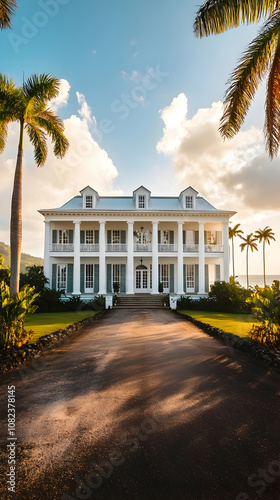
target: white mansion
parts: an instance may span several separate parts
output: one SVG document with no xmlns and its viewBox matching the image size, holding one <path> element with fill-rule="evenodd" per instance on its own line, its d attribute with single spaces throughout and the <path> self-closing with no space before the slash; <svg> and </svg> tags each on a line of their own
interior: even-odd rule
<svg viewBox="0 0 280 500">
<path fill-rule="evenodd" d="M 209 286 L 216 280 L 229 280 L 229 251 L 228 228 L 229 219 L 235 212 L 216 209 L 190 187 L 181 192 L 179 197 L 152 197 L 150 191 L 142 186 L 135 190 L 132 197 L 100 197 L 96 191 L 88 186 L 81 193 L 59 208 L 38 211 L 45 217 L 45 273 L 53 289 L 65 289 L 68 296 L 79 295 L 88 300 L 97 294 L 112 294 L 115 284 L 119 283 L 119 291 L 126 294 L 145 293 L 158 294 L 160 282 L 164 292 L 177 295 L 190 294 L 203 295 L 209 291 Z"/>
</svg>

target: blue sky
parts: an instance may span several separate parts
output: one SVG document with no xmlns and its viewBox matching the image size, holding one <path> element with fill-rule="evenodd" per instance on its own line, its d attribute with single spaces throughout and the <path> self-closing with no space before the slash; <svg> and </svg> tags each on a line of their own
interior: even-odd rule
<svg viewBox="0 0 280 500">
<path fill-rule="evenodd" d="M 43 254 L 43 223 L 36 209 L 61 205 L 88 183 L 104 194 L 123 193 L 128 196 L 140 184 L 146 185 L 154 195 L 175 195 L 190 184 L 216 206 L 239 211 L 233 222 L 241 222 L 246 233 L 269 224 L 280 234 L 279 216 L 280 206 L 277 192 L 271 197 L 266 194 L 261 205 L 259 188 L 265 179 L 267 190 L 278 181 L 278 159 L 271 163 L 264 154 L 261 133 L 263 125 L 264 89 L 260 90 L 238 139 L 225 146 L 216 134 L 220 112 L 219 104 L 225 92 L 227 79 L 242 52 L 257 32 L 258 26 L 237 28 L 221 35 L 200 40 L 194 37 L 192 27 L 199 2 L 183 0 L 168 1 L 158 0 L 84 0 L 79 6 L 72 0 L 19 0 L 19 7 L 13 19 L 13 31 L 1 31 L 1 72 L 7 74 L 19 84 L 32 73 L 49 73 L 64 81 L 65 100 L 55 104 L 58 113 L 65 121 L 67 130 L 73 140 L 79 135 L 81 141 L 72 147 L 79 154 L 83 135 L 91 145 L 89 153 L 82 163 L 77 162 L 78 176 L 69 158 L 57 164 L 51 155 L 45 167 L 36 172 L 32 159 L 32 151 L 28 144 L 25 154 L 25 217 L 23 249 L 37 255 Z M 5 179 L 0 194 L 7 207 L 0 217 L 0 239 L 8 242 L 9 203 L 16 144 L 16 127 L 12 127 L 8 146 L 0 164 L 1 178 Z M 261 255 L 252 256 L 252 272 L 261 273 Z M 245 274 L 244 254 L 239 258 L 238 273 Z M 255 168 L 258 173 L 249 197 L 250 177 Z M 45 188 L 36 199 L 34 192 L 40 190 L 40 182 Z M 280 266 L 276 269 L 271 267 L 268 272 L 280 272 Z M 277 255 L 277 242 L 272 250 Z"/>
</svg>

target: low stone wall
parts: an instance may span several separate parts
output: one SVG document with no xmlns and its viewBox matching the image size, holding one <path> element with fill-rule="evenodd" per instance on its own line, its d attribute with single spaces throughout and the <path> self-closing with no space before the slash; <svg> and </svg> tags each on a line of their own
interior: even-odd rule
<svg viewBox="0 0 280 500">
<path fill-rule="evenodd" d="M 280 351 L 276 349 L 274 350 L 264 345 L 260 344 L 256 342 L 249 342 L 231 333 L 225 332 L 219 329 L 195 319 L 190 316 L 180 313 L 176 311 L 175 313 L 181 317 L 191 322 L 197 326 L 202 330 L 209 335 L 214 337 L 220 340 L 224 343 L 240 350 L 256 358 L 261 360 L 267 364 L 279 370 L 280 370 Z"/>
<path fill-rule="evenodd" d="M 44 336 L 40 337 L 37 343 L 33 343 L 25 344 L 20 347 L 16 347 L 0 351 L 0 373 L 11 371 L 19 366 L 35 357 L 39 356 L 46 349 L 53 347 L 66 339 L 79 333 L 89 326 L 94 323 L 94 321 L 107 312 L 102 311 L 97 314 L 81 321 L 68 326 L 64 330 L 60 330 Z"/>
</svg>

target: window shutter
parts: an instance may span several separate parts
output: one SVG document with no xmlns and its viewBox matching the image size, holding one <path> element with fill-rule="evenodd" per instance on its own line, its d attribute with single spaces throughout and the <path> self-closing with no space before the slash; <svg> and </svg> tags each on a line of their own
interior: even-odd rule
<svg viewBox="0 0 280 500">
<path fill-rule="evenodd" d="M 94 293 L 98 293 L 99 289 L 99 264 L 95 264 L 94 267 Z"/>
<path fill-rule="evenodd" d="M 71 243 L 72 245 L 73 241 L 73 230 L 69 230 L 69 234 L 68 232 L 69 236 L 69 243 Z"/>
<path fill-rule="evenodd" d="M 107 244 L 111 244 L 111 230 L 107 230 Z"/>
<path fill-rule="evenodd" d="M 183 289 L 185 293 L 187 291 L 186 284 L 186 264 L 184 264 L 183 267 Z"/>
<path fill-rule="evenodd" d="M 185 246 L 186 242 L 186 231 L 183 231 L 183 243 Z"/>
<path fill-rule="evenodd" d="M 99 244 L 99 230 L 95 230 L 94 232 L 95 238 L 94 242 L 95 244 Z"/>
<path fill-rule="evenodd" d="M 125 264 L 121 264 L 120 267 L 120 292 L 125 293 L 126 291 L 126 266 Z"/>
<path fill-rule="evenodd" d="M 174 264 L 170 264 L 170 282 L 169 291 L 170 293 L 174 293 Z"/>
<path fill-rule="evenodd" d="M 161 282 L 161 277 L 160 268 L 160 264 L 158 264 L 158 281 Z"/>
<path fill-rule="evenodd" d="M 80 291 L 81 293 L 85 293 L 85 278 L 84 273 L 85 275 L 85 269 L 84 271 L 85 267 L 84 264 L 80 264 Z"/>
<path fill-rule="evenodd" d="M 52 264 L 52 289 L 55 290 L 56 290 L 56 286 L 57 272 L 57 264 Z"/>
<path fill-rule="evenodd" d="M 194 231 L 195 244 L 197 244 L 195 245 L 199 244 L 199 231 Z"/>
<path fill-rule="evenodd" d="M 68 264 L 67 267 L 67 293 L 72 293 L 73 291 L 73 264 Z"/>
<path fill-rule="evenodd" d="M 174 231 L 172 230 L 168 233 L 171 233 L 169 234 L 170 240 L 170 244 L 174 244 Z"/>
<path fill-rule="evenodd" d="M 120 240 L 121 244 L 125 244 L 126 242 L 126 232 L 125 230 L 121 230 L 121 236 L 120 234 L 121 239 Z"/>
<path fill-rule="evenodd" d="M 85 243 L 85 232 L 86 231 L 82 230 L 80 232 L 80 243 L 83 244 Z"/>
<path fill-rule="evenodd" d="M 204 244 L 207 244 L 207 231 L 204 231 Z"/>
<path fill-rule="evenodd" d="M 158 234 L 158 244 L 161 244 L 161 232 L 159 229 Z"/>
<path fill-rule="evenodd" d="M 57 230 L 52 230 L 52 243 L 55 244 L 57 243 Z"/>
<path fill-rule="evenodd" d="M 209 273 L 208 264 L 205 264 L 205 292 L 209 293 Z"/>
<path fill-rule="evenodd" d="M 215 279 L 216 281 L 220 281 L 221 280 L 220 271 L 220 266 L 221 265 L 217 264 L 215 266 Z"/>
<path fill-rule="evenodd" d="M 195 264 L 195 292 L 198 293 L 199 289 L 199 265 L 197 264 Z"/>
<path fill-rule="evenodd" d="M 112 266 L 111 264 L 107 264 L 107 293 L 112 293 Z"/>
</svg>

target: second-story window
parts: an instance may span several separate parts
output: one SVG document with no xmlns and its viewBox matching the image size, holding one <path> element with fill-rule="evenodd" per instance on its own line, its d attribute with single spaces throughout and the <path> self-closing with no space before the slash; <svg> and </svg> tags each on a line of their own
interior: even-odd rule
<svg viewBox="0 0 280 500">
<path fill-rule="evenodd" d="M 68 244 L 69 242 L 69 231 L 67 230 L 59 230 L 59 243 L 62 244 Z"/>
<path fill-rule="evenodd" d="M 186 196 L 185 201 L 185 208 L 188 209 L 192 209 L 193 207 L 193 197 L 191 196 Z"/>
<path fill-rule="evenodd" d="M 91 195 L 87 195 L 86 198 L 86 208 L 93 208 L 93 197 Z"/>
<path fill-rule="evenodd" d="M 85 233 L 85 243 L 88 244 L 93 244 L 94 242 L 94 234 L 93 230 L 86 230 Z"/>
<path fill-rule="evenodd" d="M 112 239 L 112 243 L 115 244 L 120 244 L 120 231 L 118 230 L 113 230 L 112 233 L 113 238 Z"/>
<path fill-rule="evenodd" d="M 138 208 L 140 209 L 144 209 L 145 207 L 145 196 L 143 195 L 139 195 L 138 198 Z"/>
</svg>

